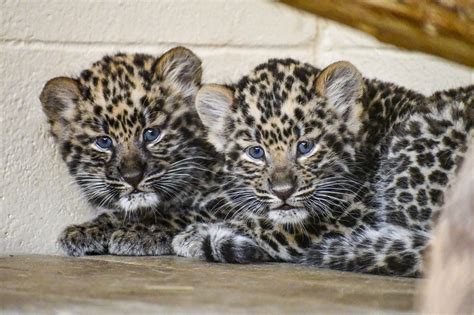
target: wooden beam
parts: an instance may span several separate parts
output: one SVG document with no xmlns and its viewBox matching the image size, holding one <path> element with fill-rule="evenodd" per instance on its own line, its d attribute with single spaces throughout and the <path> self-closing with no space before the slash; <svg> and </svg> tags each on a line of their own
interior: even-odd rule
<svg viewBox="0 0 474 315">
<path fill-rule="evenodd" d="M 279 0 L 283 3 L 350 26 L 370 34 L 381 41 L 412 50 L 420 51 L 431 54 L 472 67 L 474 67 L 474 0 L 334 0 Z"/>
</svg>

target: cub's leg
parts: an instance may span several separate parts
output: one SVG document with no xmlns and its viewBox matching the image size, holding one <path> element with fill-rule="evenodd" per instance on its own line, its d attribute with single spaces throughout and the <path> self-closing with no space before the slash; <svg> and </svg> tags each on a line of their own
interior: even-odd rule
<svg viewBox="0 0 474 315">
<path fill-rule="evenodd" d="M 66 227 L 60 235 L 57 242 L 60 249 L 69 256 L 80 256 L 96 254 L 108 254 L 108 244 L 110 236 L 120 223 L 121 221 L 114 214 L 104 213 L 92 220 L 85 223 Z"/>
</svg>

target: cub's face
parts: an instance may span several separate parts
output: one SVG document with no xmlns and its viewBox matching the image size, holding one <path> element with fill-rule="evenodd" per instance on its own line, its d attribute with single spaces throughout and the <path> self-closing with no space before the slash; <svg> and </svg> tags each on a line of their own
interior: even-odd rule
<svg viewBox="0 0 474 315">
<path fill-rule="evenodd" d="M 193 186 L 193 179 L 198 177 L 208 159 L 207 145 L 202 140 L 203 129 L 193 105 L 201 77 L 201 62 L 190 50 L 176 47 L 159 58 L 136 54 L 127 55 L 121 54 L 103 58 L 75 79 L 62 77 L 50 80 L 45 86 L 40 98 L 51 127 L 51 132 L 59 144 L 62 156 L 75 180 L 79 185 L 85 196 L 93 205 L 106 209 L 129 211 L 157 206 L 162 201 L 172 201 Z"/>
<path fill-rule="evenodd" d="M 237 183 L 237 188 L 229 193 L 240 213 L 257 214 L 279 223 L 300 223 L 311 214 L 331 216 L 331 211 L 343 206 L 347 195 L 356 189 L 356 182 L 350 177 L 349 166 L 354 157 L 354 136 L 359 127 L 358 118 L 360 114 L 358 102 L 362 92 L 362 77 L 351 64 L 344 62 L 333 64 L 321 72 L 310 66 L 287 60 L 273 60 L 257 68 L 233 87 L 210 85 L 203 86 L 198 93 L 196 103 L 199 115 L 209 130 L 208 138 L 217 150 L 225 154 L 227 170 Z"/>
</svg>

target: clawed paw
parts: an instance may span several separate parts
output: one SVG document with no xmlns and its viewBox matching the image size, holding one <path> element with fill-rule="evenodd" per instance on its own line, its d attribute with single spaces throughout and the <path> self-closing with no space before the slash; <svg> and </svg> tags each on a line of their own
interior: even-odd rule
<svg viewBox="0 0 474 315">
<path fill-rule="evenodd" d="M 85 227 L 78 225 L 73 225 L 67 227 L 60 235 L 57 242 L 60 249 L 68 255 L 71 256 L 80 256 L 96 254 L 103 254 L 107 253 L 107 247 L 104 243 L 105 236 L 103 234 L 97 227 Z"/>
</svg>

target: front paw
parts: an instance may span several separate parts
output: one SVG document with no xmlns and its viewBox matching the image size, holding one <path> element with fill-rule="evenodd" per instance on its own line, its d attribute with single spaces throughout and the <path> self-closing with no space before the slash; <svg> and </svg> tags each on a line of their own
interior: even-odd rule
<svg viewBox="0 0 474 315">
<path fill-rule="evenodd" d="M 172 243 L 172 248 L 175 254 L 179 256 L 188 257 L 192 257 L 202 259 L 206 259 L 204 252 L 204 248 L 206 240 L 209 237 L 205 228 L 208 225 L 204 224 L 197 225 L 193 224 L 184 231 L 178 234 L 173 238 Z"/>
<path fill-rule="evenodd" d="M 212 262 L 235 263 L 248 263 L 268 261 L 269 257 L 265 251 L 259 247 L 253 239 L 245 235 L 243 235 L 231 228 L 220 224 L 193 224 L 183 232 L 174 237 L 172 244 L 173 249 L 177 255 L 187 257 L 193 257 L 206 260 Z"/>
<path fill-rule="evenodd" d="M 112 233 L 109 243 L 109 252 L 114 255 L 131 256 L 151 256 L 168 255 L 173 253 L 171 247 L 171 237 L 167 232 L 149 230 L 145 231 L 139 231 L 132 229 L 121 229 Z"/>
<path fill-rule="evenodd" d="M 105 240 L 107 235 L 97 227 L 87 227 L 79 225 L 73 225 L 67 227 L 60 235 L 57 242 L 60 249 L 68 255 L 71 256 L 81 256 L 95 254 L 107 254 L 107 248 Z"/>
</svg>

